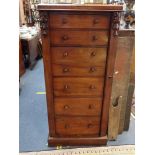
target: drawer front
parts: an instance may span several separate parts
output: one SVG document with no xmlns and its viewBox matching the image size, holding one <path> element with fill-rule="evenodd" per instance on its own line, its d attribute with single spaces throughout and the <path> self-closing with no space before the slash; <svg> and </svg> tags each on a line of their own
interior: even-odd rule
<svg viewBox="0 0 155 155">
<path fill-rule="evenodd" d="M 106 63 L 107 52 L 107 48 L 87 48 L 75 47 L 77 48 L 69 47 L 52 47 L 51 50 L 52 63 L 58 64 L 71 65 L 75 66 L 79 66 L 83 67 L 84 66 L 88 67 L 89 66 L 93 66 L 104 67 Z"/>
<path fill-rule="evenodd" d="M 89 31 L 91 30 L 83 31 L 76 31 L 68 30 L 60 29 L 62 30 L 57 30 L 51 31 L 51 41 L 52 45 L 74 45 L 78 46 L 83 45 L 107 45 L 108 43 L 108 31 Z"/>
<path fill-rule="evenodd" d="M 55 110 L 55 114 L 58 115 L 67 115 L 78 116 L 76 115 L 81 116 L 100 116 L 101 112 L 102 98 L 60 98 L 56 97 L 54 100 Z"/>
<path fill-rule="evenodd" d="M 93 96 L 102 96 L 103 94 L 103 82 L 104 84 L 103 78 L 73 78 L 65 77 L 67 78 L 62 77 L 64 78 L 54 78 L 53 82 L 54 86 L 54 95 L 57 96 L 86 96 L 84 95 Z"/>
<path fill-rule="evenodd" d="M 78 67 L 74 66 L 60 65 L 54 64 L 52 65 L 53 75 L 56 76 L 78 76 L 76 77 L 81 76 L 101 76 L 103 77 L 105 72 L 105 68 L 101 67 L 89 66 L 91 67 Z"/>
<path fill-rule="evenodd" d="M 109 16 L 107 15 L 109 14 L 105 15 L 81 15 L 83 16 L 79 15 L 68 15 L 58 14 L 54 14 L 50 16 L 50 27 L 53 28 L 86 28 L 97 29 L 95 28 L 107 29 L 109 28 L 110 20 Z"/>
<path fill-rule="evenodd" d="M 86 135 L 99 135 L 100 121 L 100 117 L 57 117 L 56 120 L 56 133 L 60 136 L 78 136 L 83 135 L 81 136 Z"/>
</svg>

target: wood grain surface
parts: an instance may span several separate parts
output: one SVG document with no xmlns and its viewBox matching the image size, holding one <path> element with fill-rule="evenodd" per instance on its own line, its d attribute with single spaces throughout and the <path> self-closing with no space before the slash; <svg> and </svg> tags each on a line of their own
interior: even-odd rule
<svg viewBox="0 0 155 155">
<path fill-rule="evenodd" d="M 84 47 L 52 47 L 51 50 L 52 63 L 57 64 L 71 65 L 76 66 L 85 67 L 92 66 L 105 67 L 106 63 L 107 52 L 107 48 L 100 48 L 92 47 L 94 48 Z"/>
<path fill-rule="evenodd" d="M 97 136 L 99 135 L 100 123 L 100 117 L 70 117 L 65 116 L 61 117 L 56 117 L 56 132 L 59 136 L 63 137 L 76 136 L 74 137 L 85 135 L 91 135 Z"/>
<path fill-rule="evenodd" d="M 74 46 L 91 45 L 89 46 L 98 45 L 107 45 L 108 43 L 108 31 L 93 31 L 87 30 L 83 31 L 77 30 L 78 31 L 69 30 L 65 30 L 61 29 L 59 30 L 52 30 L 51 33 L 51 43 L 53 46 L 58 45 L 70 45 Z"/>
<path fill-rule="evenodd" d="M 101 112 L 102 98 L 66 98 L 62 97 L 60 98 L 56 97 L 54 100 L 55 106 L 55 113 L 56 115 L 60 115 L 77 116 L 100 116 Z"/>
<path fill-rule="evenodd" d="M 54 14 L 50 16 L 50 22 L 51 20 L 50 27 L 53 28 L 89 28 L 94 29 L 98 28 L 105 29 L 109 29 L 109 27 L 110 21 L 108 15 L 109 17 L 109 14 L 105 14 L 105 16 L 101 15 L 86 15 L 80 16 L 82 15 L 63 14 Z"/>
<path fill-rule="evenodd" d="M 49 133 L 48 144 L 49 146 L 62 145 L 105 145 L 107 141 L 107 137 L 108 117 L 111 91 L 116 50 L 119 16 L 118 12 L 122 10 L 122 6 L 120 5 L 62 5 L 38 5 L 38 9 L 41 15 L 41 28 L 43 44 L 43 53 L 45 77 L 48 107 Z"/>
<path fill-rule="evenodd" d="M 54 95 L 57 96 L 90 96 L 88 97 L 97 96 L 102 97 L 104 84 L 103 79 L 104 78 L 77 78 L 65 77 L 67 78 L 61 77 L 63 78 L 55 78 L 53 79 L 54 89 Z"/>
<path fill-rule="evenodd" d="M 124 128 L 125 115 L 126 111 L 127 97 L 129 80 L 130 70 L 131 59 L 132 53 L 133 44 L 134 40 L 133 31 L 128 30 L 121 30 L 119 33 L 117 48 L 117 52 L 116 56 L 115 67 L 114 72 L 116 73 L 114 76 L 113 82 L 111 99 L 109 112 L 109 116 L 108 135 L 108 139 L 111 140 L 116 140 L 118 134 L 123 132 Z M 122 96 L 121 102 L 115 107 L 113 105 L 116 101 L 117 103 L 117 98 L 120 96 Z"/>
</svg>

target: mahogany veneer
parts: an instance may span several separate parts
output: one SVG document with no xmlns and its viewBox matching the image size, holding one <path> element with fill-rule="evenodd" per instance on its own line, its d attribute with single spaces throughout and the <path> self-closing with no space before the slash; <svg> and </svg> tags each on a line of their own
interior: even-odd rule
<svg viewBox="0 0 155 155">
<path fill-rule="evenodd" d="M 43 48 L 43 56 L 47 99 L 49 131 L 49 138 L 48 140 L 49 146 L 56 145 L 102 145 L 107 143 L 107 137 L 108 115 L 114 67 L 116 51 L 117 38 L 119 27 L 119 13 L 122 9 L 122 6 L 118 5 L 63 5 L 39 5 L 38 8 L 40 12 Z"/>
</svg>

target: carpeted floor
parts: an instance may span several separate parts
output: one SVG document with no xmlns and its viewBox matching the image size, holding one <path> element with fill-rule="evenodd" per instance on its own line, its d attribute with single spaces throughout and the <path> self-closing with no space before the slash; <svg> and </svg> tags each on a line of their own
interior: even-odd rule
<svg viewBox="0 0 155 155">
<path fill-rule="evenodd" d="M 19 154 L 22 155 L 135 155 L 135 146 L 133 145 L 125 145 L 123 146 L 117 146 L 105 147 L 101 147 L 85 148 L 68 149 L 62 150 L 45 151 L 37 152 L 21 153 Z"/>
<path fill-rule="evenodd" d="M 45 92 L 44 79 L 43 64 L 42 60 L 39 60 L 35 67 L 32 71 L 28 70 L 26 72 L 21 78 L 20 83 L 21 91 L 19 99 L 19 129 L 20 129 L 19 136 L 19 150 L 20 152 L 29 151 L 34 151 L 49 150 L 56 149 L 51 147 L 49 148 L 47 145 L 48 129 L 47 118 L 46 99 L 46 95 L 41 92 Z M 133 118 L 131 117 L 130 127 L 128 132 L 124 132 L 123 134 L 118 136 L 116 141 L 112 141 L 108 142 L 108 146 L 114 145 L 118 145 L 135 144 L 135 123 Z"/>
</svg>

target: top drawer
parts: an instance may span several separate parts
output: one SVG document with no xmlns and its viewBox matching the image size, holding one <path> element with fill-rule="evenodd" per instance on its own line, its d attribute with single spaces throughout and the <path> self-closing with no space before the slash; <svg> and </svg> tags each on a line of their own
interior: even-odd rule
<svg viewBox="0 0 155 155">
<path fill-rule="evenodd" d="M 97 28 L 108 29 L 109 27 L 110 20 L 110 16 L 106 15 L 71 15 L 67 14 L 69 15 L 59 14 L 51 14 L 50 19 L 50 27 L 53 28 L 91 28 L 93 29 Z"/>
</svg>

